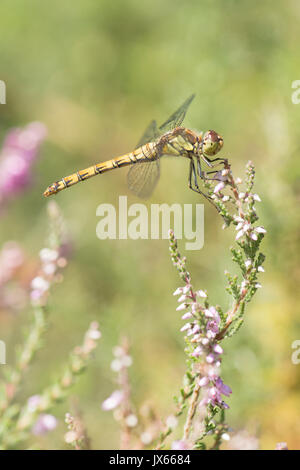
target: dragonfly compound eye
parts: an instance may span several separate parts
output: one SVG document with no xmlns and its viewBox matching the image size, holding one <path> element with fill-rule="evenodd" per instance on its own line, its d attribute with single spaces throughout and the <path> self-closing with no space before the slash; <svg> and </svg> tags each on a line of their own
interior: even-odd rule
<svg viewBox="0 0 300 470">
<path fill-rule="evenodd" d="M 213 156 L 218 153 L 221 149 L 223 145 L 223 138 L 214 131 L 210 130 L 205 133 L 203 137 L 203 153 L 209 156 Z"/>
</svg>

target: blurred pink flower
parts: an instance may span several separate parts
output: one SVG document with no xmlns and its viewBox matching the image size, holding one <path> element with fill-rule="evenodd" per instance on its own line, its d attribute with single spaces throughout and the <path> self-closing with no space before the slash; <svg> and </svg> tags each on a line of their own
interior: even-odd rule
<svg viewBox="0 0 300 470">
<path fill-rule="evenodd" d="M 10 131 L 5 140 L 0 155 L 0 206 L 8 199 L 21 191 L 30 183 L 31 169 L 33 163 L 37 156 L 40 145 L 46 136 L 46 128 L 42 123 L 34 122 L 23 128 L 17 128 Z"/>
<path fill-rule="evenodd" d="M 57 425 L 57 420 L 53 415 L 49 414 L 41 414 L 34 425 L 32 429 L 33 434 L 36 435 L 43 435 L 55 429 Z"/>
<path fill-rule="evenodd" d="M 118 407 L 122 402 L 124 398 L 124 394 L 123 391 L 119 390 L 115 390 L 102 404 L 102 409 L 106 411 L 112 410 Z"/>
<path fill-rule="evenodd" d="M 191 447 L 188 443 L 183 440 L 176 440 L 178 441 L 173 441 L 172 444 L 171 449 L 174 450 L 187 450 L 191 449 Z"/>
</svg>

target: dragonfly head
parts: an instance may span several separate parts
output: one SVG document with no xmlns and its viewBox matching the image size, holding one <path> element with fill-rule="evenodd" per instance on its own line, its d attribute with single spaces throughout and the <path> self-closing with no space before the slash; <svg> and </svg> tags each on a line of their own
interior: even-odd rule
<svg viewBox="0 0 300 470">
<path fill-rule="evenodd" d="M 213 156 L 217 154 L 221 149 L 223 145 L 223 138 L 214 131 L 212 130 L 208 130 L 204 135 L 202 141 L 202 146 L 201 144 L 203 154 L 209 156 Z"/>
</svg>

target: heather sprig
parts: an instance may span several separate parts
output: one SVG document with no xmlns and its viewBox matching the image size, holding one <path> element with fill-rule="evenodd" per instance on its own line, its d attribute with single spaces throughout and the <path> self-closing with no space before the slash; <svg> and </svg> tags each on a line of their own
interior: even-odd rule
<svg viewBox="0 0 300 470">
<path fill-rule="evenodd" d="M 32 395 L 24 405 L 17 400 L 18 394 L 25 380 L 26 374 L 33 362 L 40 347 L 47 328 L 48 302 L 50 291 L 53 285 L 62 280 L 62 270 L 67 264 L 68 248 L 69 244 L 63 220 L 57 205 L 53 202 L 47 207 L 50 220 L 50 233 L 48 246 L 40 250 L 40 270 L 32 280 L 31 285 L 31 303 L 33 311 L 33 320 L 22 344 L 17 352 L 16 362 L 15 366 L 6 366 L 4 370 L 5 378 L 0 387 L 0 449 L 16 448 L 20 443 L 28 438 L 31 432 L 35 434 L 41 434 L 55 428 L 56 418 L 48 413 L 56 403 L 66 398 L 68 391 L 75 381 L 77 376 L 83 372 L 88 363 L 101 335 L 96 322 L 92 323 L 85 336 L 82 346 L 75 348 L 58 379 L 39 394 Z"/>
<path fill-rule="evenodd" d="M 174 295 L 179 296 L 177 311 L 183 312 L 182 318 L 185 322 L 181 330 L 185 334 L 187 361 L 187 370 L 184 380 L 184 385 L 177 400 L 178 414 L 182 414 L 187 409 L 185 423 L 181 440 L 172 444 L 179 448 L 191 448 L 200 449 L 207 448 L 206 436 L 214 440 L 211 449 L 218 449 L 223 441 L 228 439 L 228 426 L 225 421 L 225 409 L 229 407 L 222 397 L 231 395 L 230 387 L 224 384 L 220 375 L 223 349 L 220 343 L 225 338 L 232 336 L 242 325 L 246 305 L 261 286 L 258 282 L 258 274 L 264 271 L 262 265 L 265 258 L 260 251 L 260 244 L 267 230 L 256 224 L 258 217 L 256 212 L 255 203 L 260 201 L 259 196 L 252 192 L 254 181 L 255 171 L 251 161 L 247 164 L 244 190 L 239 189 L 242 181 L 233 177 L 229 163 L 225 162 L 224 168 L 218 176 L 218 181 L 208 181 L 204 184 L 225 223 L 223 228 L 234 225 L 237 232 L 235 239 L 235 246 L 231 248 L 232 258 L 240 270 L 240 276 L 232 275 L 225 271 L 228 284 L 226 288 L 232 298 L 232 307 L 226 312 L 219 306 L 214 306 L 210 304 L 207 292 L 203 290 L 195 290 L 191 282 L 191 277 L 186 267 L 186 259 L 180 255 L 174 233 L 170 230 L 170 249 L 172 261 L 185 285 L 175 290 Z M 168 434 L 162 436 L 161 447 L 163 444 Z"/>
<path fill-rule="evenodd" d="M 58 403 L 66 399 L 68 392 L 78 376 L 84 371 L 90 360 L 93 352 L 101 335 L 96 322 L 93 322 L 90 326 L 84 337 L 83 344 L 75 348 L 58 379 L 39 394 L 30 397 L 25 405 L 15 404 L 10 406 L 2 416 L 0 428 L 0 449 L 9 449 L 16 448 L 18 445 L 29 437 L 31 430 L 36 434 L 36 422 L 39 422 L 41 416 L 45 420 L 45 416 L 49 416 L 48 412 Z"/>
<path fill-rule="evenodd" d="M 111 368 L 116 374 L 116 381 L 118 386 L 102 404 L 103 411 L 113 411 L 113 415 L 120 428 L 120 449 L 143 449 L 151 447 L 161 440 L 162 428 L 172 431 L 178 424 L 177 418 L 173 415 L 168 416 L 163 424 L 154 406 L 150 403 L 146 401 L 140 406 L 136 406 L 132 400 L 131 393 L 130 378 L 128 373 L 128 369 L 132 364 L 132 359 L 129 353 L 129 344 L 127 338 L 124 337 L 119 345 L 115 347 L 113 352 L 114 358 L 111 364 Z"/>
<path fill-rule="evenodd" d="M 86 429 L 83 422 L 81 417 L 77 413 L 75 417 L 69 413 L 66 413 L 65 417 L 65 421 L 67 425 L 68 431 L 64 437 L 65 442 L 70 445 L 76 450 L 88 450 L 90 446 L 89 438 L 88 438 Z"/>
<path fill-rule="evenodd" d="M 53 201 L 48 207 L 48 211 L 50 222 L 50 233 L 51 233 L 49 246 L 40 250 L 40 272 L 32 279 L 30 297 L 33 310 L 33 320 L 31 325 L 28 329 L 23 345 L 18 348 L 16 362 L 14 367 L 7 366 L 5 370 L 6 383 L 0 389 L 0 416 L 3 414 L 16 395 L 24 377 L 38 350 L 40 348 L 42 339 L 47 329 L 47 302 L 51 287 L 59 280 L 61 280 L 61 271 L 66 266 L 67 262 L 66 258 L 61 255 L 63 245 L 62 241 L 65 234 L 64 223 L 58 207 Z"/>
<path fill-rule="evenodd" d="M 138 423 L 138 419 L 131 401 L 130 381 L 129 380 L 128 369 L 132 363 L 132 359 L 129 353 L 129 346 L 127 338 L 123 337 L 120 345 L 114 348 L 114 359 L 111 364 L 111 368 L 117 375 L 117 381 L 118 387 L 102 404 L 102 409 L 106 411 L 114 410 L 114 417 L 119 423 L 121 431 L 120 440 L 120 449 L 128 449 L 131 441 L 133 430 Z"/>
</svg>

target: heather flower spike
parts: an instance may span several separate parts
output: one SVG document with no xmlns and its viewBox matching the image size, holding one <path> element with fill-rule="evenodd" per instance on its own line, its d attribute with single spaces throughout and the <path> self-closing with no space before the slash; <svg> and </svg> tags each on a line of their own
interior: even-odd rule
<svg viewBox="0 0 300 470">
<path fill-rule="evenodd" d="M 188 300 L 182 296 L 185 287 L 180 287 L 175 291 L 176 295 L 182 294 L 178 301 L 182 302 L 176 310 L 188 309 L 189 313 L 181 317 L 190 321 L 180 329 L 185 336 L 188 365 L 183 389 L 177 401 L 180 415 L 187 408 L 187 414 L 182 439 L 173 443 L 173 448 L 206 448 L 205 438 L 209 435 L 214 437 L 213 449 L 219 448 L 222 442 L 230 439 L 229 428 L 225 421 L 225 410 L 229 407 L 223 397 L 229 397 L 232 392 L 231 388 L 222 381 L 221 368 L 224 350 L 220 343 L 226 337 L 232 336 L 241 326 L 246 305 L 261 286 L 258 280 L 258 274 L 264 271 L 262 266 L 265 256 L 259 251 L 261 242 L 266 232 L 264 227 L 255 225 L 258 219 L 254 203 L 260 201 L 259 195 L 251 193 L 254 182 L 254 168 L 251 162 L 247 163 L 244 187 L 241 179 L 234 179 L 227 161 L 224 162 L 223 179 L 213 186 L 212 182 L 207 181 L 205 185 L 208 191 L 225 222 L 225 228 L 235 224 L 236 231 L 235 238 L 236 245 L 231 249 L 233 260 L 240 268 L 240 277 L 231 275 L 226 270 L 228 285 L 226 289 L 232 297 L 232 307 L 225 313 L 220 306 L 210 305 L 209 299 L 205 290 L 194 290 L 191 281 L 191 277 L 186 267 L 186 259 L 181 257 L 173 231 L 169 231 L 171 259 L 188 291 Z M 199 426 L 203 430 L 200 434 L 195 431 Z M 196 427 L 196 420 L 200 421 Z"/>
</svg>

